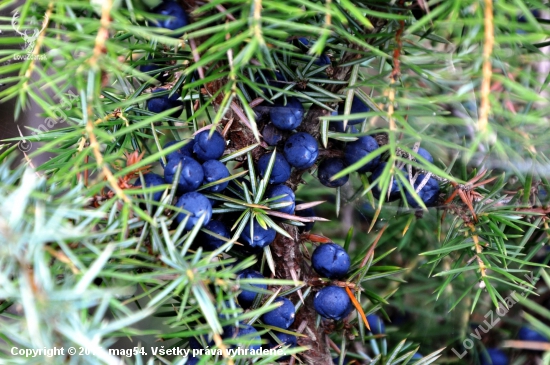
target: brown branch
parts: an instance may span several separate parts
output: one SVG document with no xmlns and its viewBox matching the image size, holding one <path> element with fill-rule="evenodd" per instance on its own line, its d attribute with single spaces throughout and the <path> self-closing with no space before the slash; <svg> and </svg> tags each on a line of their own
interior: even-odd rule
<svg viewBox="0 0 550 365">
<path fill-rule="evenodd" d="M 478 124 L 478 130 L 483 133 L 487 130 L 489 111 L 490 113 L 490 102 L 489 98 L 491 86 L 492 71 L 491 60 L 491 55 L 493 50 L 494 44 L 493 6 L 493 0 L 485 0 L 484 3 L 485 7 L 484 14 L 484 24 L 485 30 L 484 37 L 483 60 L 481 92 L 480 114 Z"/>
<path fill-rule="evenodd" d="M 48 4 L 48 7 L 44 17 L 44 20 L 42 26 L 43 31 L 39 35 L 36 41 L 32 56 L 31 61 L 27 70 L 25 74 L 25 82 L 22 87 L 23 91 L 27 89 L 29 81 L 35 66 L 35 61 L 40 51 L 43 42 L 45 37 L 46 29 L 49 23 L 49 19 L 53 11 L 54 2 L 53 1 Z"/>
</svg>

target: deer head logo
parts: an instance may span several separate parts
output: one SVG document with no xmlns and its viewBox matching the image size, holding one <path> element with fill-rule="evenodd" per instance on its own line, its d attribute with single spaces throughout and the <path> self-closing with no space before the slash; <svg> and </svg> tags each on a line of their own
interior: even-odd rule
<svg viewBox="0 0 550 365">
<path fill-rule="evenodd" d="M 15 31 L 22 36 L 26 44 L 26 53 L 32 53 L 34 49 L 36 41 L 40 34 L 45 29 L 47 22 L 47 16 L 45 16 L 45 20 L 43 23 L 43 27 L 39 30 L 36 28 L 33 29 L 33 33 L 29 35 L 26 29 L 24 32 L 20 31 L 19 17 L 19 13 L 16 11 L 12 18 L 12 26 Z"/>
</svg>

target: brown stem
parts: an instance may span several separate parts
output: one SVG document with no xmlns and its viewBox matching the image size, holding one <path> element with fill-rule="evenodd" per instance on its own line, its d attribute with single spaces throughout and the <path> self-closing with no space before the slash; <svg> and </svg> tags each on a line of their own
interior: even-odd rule
<svg viewBox="0 0 550 365">
<path fill-rule="evenodd" d="M 278 234 L 275 240 L 270 246 L 276 263 L 276 277 L 281 278 L 293 278 L 293 270 L 297 277 L 301 280 L 307 283 L 318 278 L 318 277 L 304 258 L 299 246 L 298 236 L 296 227 L 288 225 L 283 225 L 289 234 L 297 239 L 291 239 Z M 308 336 L 299 338 L 300 346 L 307 346 L 311 349 L 305 352 L 300 355 L 306 364 L 328 364 L 332 363 L 329 350 L 329 346 L 324 341 L 325 337 L 322 325 L 316 328 L 316 314 L 313 304 L 314 293 L 310 293 L 302 306 L 296 315 L 293 327 L 295 329 L 299 328 L 302 323 L 306 323 L 303 333 Z M 301 300 L 298 293 L 293 293 L 289 298 L 294 304 Z"/>
</svg>

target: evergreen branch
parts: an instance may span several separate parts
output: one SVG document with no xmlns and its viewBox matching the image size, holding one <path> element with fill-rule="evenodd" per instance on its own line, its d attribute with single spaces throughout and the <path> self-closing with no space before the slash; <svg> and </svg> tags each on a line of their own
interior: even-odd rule
<svg viewBox="0 0 550 365">
<path fill-rule="evenodd" d="M 494 47 L 494 36 L 493 13 L 493 4 L 491 0 L 484 0 L 484 35 L 483 58 L 481 93 L 481 99 L 480 114 L 478 128 L 481 133 L 485 134 L 487 130 L 489 114 L 491 106 L 489 96 L 491 87 L 492 69 L 491 55 Z"/>
</svg>

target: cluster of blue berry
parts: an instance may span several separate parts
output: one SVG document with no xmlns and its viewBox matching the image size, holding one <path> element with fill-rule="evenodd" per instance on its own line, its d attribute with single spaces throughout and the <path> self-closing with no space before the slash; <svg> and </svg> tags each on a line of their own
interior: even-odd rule
<svg viewBox="0 0 550 365">
<path fill-rule="evenodd" d="M 498 348 L 488 348 L 480 355 L 480 365 L 509 365 L 510 362 L 508 357 L 504 351 Z M 550 342 L 548 338 L 537 331 L 528 326 L 522 326 L 519 331 L 517 335 L 518 340 L 522 341 L 535 342 Z"/>
</svg>

